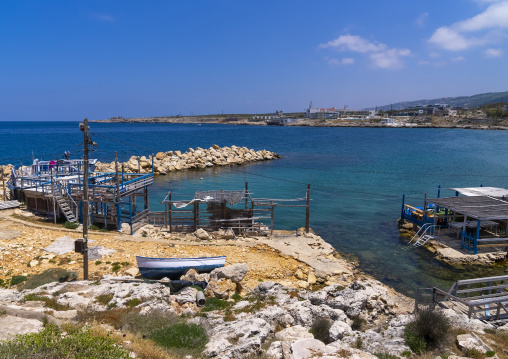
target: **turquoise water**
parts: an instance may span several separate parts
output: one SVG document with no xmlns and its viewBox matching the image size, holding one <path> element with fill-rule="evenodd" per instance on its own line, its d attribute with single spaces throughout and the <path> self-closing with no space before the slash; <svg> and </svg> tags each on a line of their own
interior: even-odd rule
<svg viewBox="0 0 508 359">
<path fill-rule="evenodd" d="M 137 124 L 110 124 L 90 123 L 91 131 L 100 149 L 91 156 L 111 162 L 117 149 L 121 162 L 133 155 L 148 155 L 159 151 L 178 150 L 186 151 L 190 147 L 230 146 L 234 145 L 274 151 L 282 155 L 282 159 L 249 165 L 179 173 L 157 177 L 150 193 L 152 210 L 163 210 L 160 202 L 169 190 L 179 193 L 192 193 L 196 190 L 225 189 L 243 189 L 246 180 L 255 197 L 289 198 L 304 197 L 307 183 L 311 182 L 311 227 L 338 250 L 356 256 L 361 269 L 400 291 L 411 295 L 415 288 L 436 285 L 445 287 L 458 278 L 489 274 L 503 274 L 505 269 L 478 270 L 471 268 L 454 269 L 435 261 L 425 250 L 407 249 L 398 232 L 396 221 L 400 214 L 402 194 L 406 194 L 407 202 L 421 206 L 425 191 L 429 197 L 437 196 L 437 187 L 484 186 L 506 187 L 505 177 L 508 172 L 508 132 L 446 129 L 322 128 L 238 126 L 223 125 Z M 68 149 L 79 158 L 82 139 L 77 123 L 2 122 L 0 126 L 0 163 L 30 164 L 33 150 L 36 158 L 53 159 Z M 279 229 L 294 229 L 304 225 L 304 208 L 277 208 L 275 212 L 275 227 Z M 442 191 L 442 196 L 453 193 Z"/>
</svg>

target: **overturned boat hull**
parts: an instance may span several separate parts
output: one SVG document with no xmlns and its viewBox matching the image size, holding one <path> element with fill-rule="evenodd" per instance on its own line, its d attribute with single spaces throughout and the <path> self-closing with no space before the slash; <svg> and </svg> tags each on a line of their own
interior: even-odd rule
<svg viewBox="0 0 508 359">
<path fill-rule="evenodd" d="M 153 258 L 136 256 L 138 267 L 142 277 L 153 278 L 173 277 L 182 275 L 191 268 L 199 272 L 209 272 L 216 268 L 223 267 L 227 256 L 190 258 Z"/>
</svg>

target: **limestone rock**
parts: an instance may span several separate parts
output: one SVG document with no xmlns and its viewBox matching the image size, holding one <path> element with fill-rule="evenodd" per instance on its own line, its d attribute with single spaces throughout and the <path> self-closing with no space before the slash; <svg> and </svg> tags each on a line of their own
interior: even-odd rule
<svg viewBox="0 0 508 359">
<path fill-rule="evenodd" d="M 349 335 L 353 332 L 351 327 L 346 323 L 342 321 L 335 321 L 330 328 L 329 333 L 331 339 L 335 341 L 336 340 L 342 339 L 345 335 Z"/>
<path fill-rule="evenodd" d="M 307 282 L 312 285 L 313 283 L 314 285 L 317 281 L 317 279 L 313 271 L 309 271 L 308 277 L 307 278 Z"/>
<path fill-rule="evenodd" d="M 248 270 L 247 263 L 238 263 L 224 267 L 214 269 L 210 274 L 210 280 L 216 280 L 222 278 L 230 279 L 234 283 L 238 283 L 242 281 L 246 274 Z"/>
<path fill-rule="evenodd" d="M 15 336 L 19 334 L 35 333 L 43 329 L 43 324 L 41 321 L 34 319 L 28 319 L 16 316 L 4 315 L 0 317 L 0 341 L 14 339 Z"/>
<path fill-rule="evenodd" d="M 210 235 L 204 229 L 200 228 L 198 230 L 194 232 L 194 234 L 198 239 L 205 240 L 210 240 L 212 239 Z"/>
<path fill-rule="evenodd" d="M 136 277 L 139 273 L 139 272 L 138 268 L 134 267 L 132 267 L 124 271 L 124 273 L 133 277 Z"/>
<path fill-rule="evenodd" d="M 314 338 L 314 335 L 310 333 L 308 329 L 300 325 L 295 325 L 295 326 L 284 329 L 281 331 L 275 334 L 275 338 L 278 340 L 283 341 L 296 340 L 304 338 Z"/>
<path fill-rule="evenodd" d="M 193 303 L 196 301 L 196 297 L 197 289 L 190 287 L 186 287 L 179 292 L 174 296 L 177 303 L 181 305 L 187 303 Z"/>
<path fill-rule="evenodd" d="M 473 333 L 469 333 L 467 334 L 458 335 L 457 338 L 457 343 L 458 347 L 462 350 L 467 349 L 475 349 L 482 353 L 484 353 L 490 349 L 478 336 Z"/>
<path fill-rule="evenodd" d="M 194 269 L 191 269 L 187 271 L 187 273 L 180 277 L 180 280 L 191 281 L 191 282 L 200 281 L 204 281 L 204 276 L 200 274 Z"/>
</svg>

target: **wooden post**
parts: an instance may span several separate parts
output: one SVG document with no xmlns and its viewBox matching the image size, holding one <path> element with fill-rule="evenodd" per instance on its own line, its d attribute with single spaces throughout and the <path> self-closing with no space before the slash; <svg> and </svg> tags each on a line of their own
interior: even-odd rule
<svg viewBox="0 0 508 359">
<path fill-rule="evenodd" d="M 248 182 L 245 182 L 245 210 L 249 209 L 248 208 Z"/>
<path fill-rule="evenodd" d="M 427 194 L 425 191 L 424 200 L 422 215 L 422 220 L 423 224 L 425 224 L 426 216 L 427 200 Z"/>
<path fill-rule="evenodd" d="M 193 211 L 194 227 L 194 231 L 196 231 L 198 226 L 197 217 L 197 202 L 194 202 L 193 205 Z"/>
<path fill-rule="evenodd" d="M 172 233 L 172 195 L 170 191 L 169 196 L 169 219 L 170 233 Z"/>
<path fill-rule="evenodd" d="M 402 199 L 401 217 L 401 221 L 403 219 L 404 213 L 405 198 L 405 194 L 403 194 Z"/>
<path fill-rule="evenodd" d="M 227 201 L 225 200 L 223 200 L 221 204 L 222 208 L 222 219 L 226 219 L 227 215 Z"/>
<path fill-rule="evenodd" d="M 271 204 L 271 235 L 273 235 L 274 219 L 274 206 L 275 208 L 273 201 Z"/>
<path fill-rule="evenodd" d="M 4 170 L 2 166 L 1 173 L 2 179 L 3 195 L 3 200 L 6 201 L 7 201 L 6 194 L 5 183 L 4 174 Z"/>
<path fill-rule="evenodd" d="M 53 208 L 54 224 L 56 224 L 56 212 L 55 195 L 55 189 L 53 179 L 53 171 L 51 171 L 51 184 L 52 190 L 53 204 Z"/>
<path fill-rule="evenodd" d="M 88 121 L 85 117 L 83 126 L 84 140 L 84 161 L 83 194 L 83 201 L 82 199 L 83 207 L 83 258 L 84 280 L 88 280 L 88 229 L 89 211 L 88 188 L 89 166 L 89 157 L 88 159 L 89 152 Z"/>
<path fill-rule="evenodd" d="M 120 200 L 119 178 L 118 159 L 117 155 L 117 151 L 115 151 L 115 174 L 116 194 L 116 199 L 115 197 L 116 206 L 117 226 L 117 230 L 120 231 L 121 229 L 121 225 L 118 208 Z"/>
<path fill-rule="evenodd" d="M 309 233 L 310 229 L 310 182 L 307 187 L 306 200 L 306 210 L 305 229 L 306 233 Z M 273 210 L 272 212 L 272 223 L 273 221 Z"/>
</svg>

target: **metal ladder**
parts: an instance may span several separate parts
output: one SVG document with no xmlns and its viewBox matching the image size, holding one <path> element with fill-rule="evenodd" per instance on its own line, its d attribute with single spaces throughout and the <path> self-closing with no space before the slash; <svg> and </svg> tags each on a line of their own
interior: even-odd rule
<svg viewBox="0 0 508 359">
<path fill-rule="evenodd" d="M 434 229 L 437 227 L 439 230 L 439 226 L 428 223 L 425 223 L 419 230 L 411 240 L 408 244 L 409 245 L 413 244 L 411 245 L 414 247 L 418 247 L 422 246 L 426 244 L 428 240 L 433 239 L 439 238 L 439 236 L 435 236 L 434 233 Z"/>
</svg>

